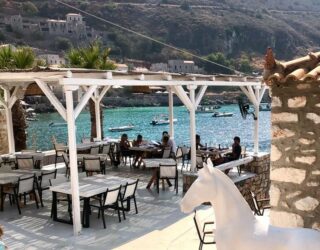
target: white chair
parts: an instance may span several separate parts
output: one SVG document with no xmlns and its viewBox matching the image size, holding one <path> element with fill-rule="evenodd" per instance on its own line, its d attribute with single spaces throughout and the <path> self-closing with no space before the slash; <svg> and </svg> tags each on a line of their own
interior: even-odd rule
<svg viewBox="0 0 320 250">
<path fill-rule="evenodd" d="M 165 149 L 164 147 L 162 154 L 162 158 L 170 158 L 171 157 L 171 153 L 172 153 L 171 147 L 166 147 Z"/>
<path fill-rule="evenodd" d="M 177 164 L 173 165 L 161 165 L 160 163 L 159 169 L 157 173 L 157 191 L 159 194 L 159 184 L 160 180 L 165 180 L 163 179 L 169 180 L 171 179 L 176 181 L 174 187 L 176 190 L 176 195 L 178 192 L 178 175 Z"/>
<path fill-rule="evenodd" d="M 17 168 L 21 170 L 30 170 L 34 168 L 34 160 L 33 156 L 27 156 L 20 154 L 22 155 L 17 155 L 16 158 Z"/>
<path fill-rule="evenodd" d="M 103 222 L 104 228 L 106 228 L 105 217 L 105 210 L 110 209 L 112 209 L 118 212 L 119 223 L 120 222 L 121 222 L 120 210 L 124 209 L 119 207 L 120 196 L 121 184 L 118 188 L 112 189 L 107 189 L 103 196 L 100 196 L 100 199 L 90 202 L 90 206 L 98 208 L 99 210 L 98 219 L 101 213 L 101 215 Z"/>
<path fill-rule="evenodd" d="M 87 175 L 87 176 L 92 174 L 93 173 L 99 173 L 103 174 L 104 173 L 102 164 L 101 163 L 100 157 L 95 157 L 93 158 L 84 158 L 84 169 Z"/>
<path fill-rule="evenodd" d="M 135 194 L 136 192 L 139 180 L 138 178 L 137 180 L 131 183 L 127 183 L 124 187 L 124 191 L 122 192 L 121 193 L 120 197 L 123 209 L 123 216 L 126 220 L 124 211 L 130 211 L 130 204 L 132 199 L 134 202 L 136 215 L 138 212 L 138 211 Z M 125 202 L 127 203 L 125 208 L 123 204 Z"/>
</svg>

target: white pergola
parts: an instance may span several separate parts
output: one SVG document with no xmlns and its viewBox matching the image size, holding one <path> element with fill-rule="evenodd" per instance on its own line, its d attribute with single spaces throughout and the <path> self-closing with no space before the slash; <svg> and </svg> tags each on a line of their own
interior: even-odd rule
<svg viewBox="0 0 320 250">
<path fill-rule="evenodd" d="M 193 171 L 196 166 L 196 123 L 195 112 L 203 97 L 208 86 L 220 86 L 239 87 L 248 98 L 255 108 L 254 135 L 254 154 L 258 154 L 259 150 L 259 127 L 258 123 L 259 111 L 259 105 L 267 87 L 261 82 L 261 78 L 224 75 L 185 75 L 166 73 L 147 73 L 129 72 L 131 73 L 80 69 L 52 69 L 35 72 L 30 71 L 6 72 L 0 72 L 0 86 L 4 91 L 4 99 L 0 99 L 0 104 L 5 110 L 8 135 L 9 153 L 14 153 L 15 151 L 11 109 L 17 99 L 22 99 L 27 88 L 31 83 L 36 83 L 68 125 L 68 142 L 70 162 L 74 234 L 78 236 L 81 231 L 81 222 L 79 192 L 77 158 L 75 121 L 91 97 L 95 104 L 97 138 L 101 140 L 100 104 L 103 97 L 111 87 L 128 86 L 158 86 L 165 87 L 168 92 L 168 96 L 170 127 L 170 135 L 174 138 L 174 129 L 173 120 L 174 116 L 173 107 L 173 94 L 176 94 L 189 111 L 190 119 L 191 168 Z M 62 86 L 66 99 L 66 107 L 64 107 L 51 88 L 59 84 Z M 83 94 L 76 107 L 74 107 L 74 100 L 73 93 L 81 89 Z M 185 89 L 189 91 L 188 95 Z"/>
</svg>

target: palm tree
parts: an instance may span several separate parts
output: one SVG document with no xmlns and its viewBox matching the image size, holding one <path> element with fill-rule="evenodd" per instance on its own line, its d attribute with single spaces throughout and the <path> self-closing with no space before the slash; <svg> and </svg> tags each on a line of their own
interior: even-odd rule
<svg viewBox="0 0 320 250">
<path fill-rule="evenodd" d="M 69 61 L 71 67 L 77 67 L 81 68 L 94 69 L 113 70 L 116 68 L 114 62 L 109 59 L 111 49 L 109 48 L 102 49 L 101 43 L 98 41 L 91 43 L 88 47 L 78 48 L 73 48 L 67 53 L 67 57 Z M 91 139 L 97 137 L 96 130 L 95 104 L 91 98 L 89 101 L 90 116 L 91 126 Z M 103 113 L 100 108 L 101 126 L 102 136 L 103 138 Z"/>
<path fill-rule="evenodd" d="M 35 60 L 35 56 L 31 48 L 27 47 L 22 47 L 15 50 L 10 46 L 4 46 L 0 48 L 0 69 L 23 69 L 32 68 Z M 17 100 L 15 104 L 13 105 L 12 110 L 13 128 L 14 132 L 15 146 L 17 151 L 19 151 L 26 148 L 26 130 L 27 126 L 25 118 L 25 112 L 20 103 L 20 100 Z"/>
</svg>

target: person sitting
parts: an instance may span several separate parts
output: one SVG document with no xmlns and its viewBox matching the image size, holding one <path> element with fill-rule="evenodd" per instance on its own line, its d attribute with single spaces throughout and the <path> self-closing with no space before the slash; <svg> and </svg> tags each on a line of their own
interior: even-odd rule
<svg viewBox="0 0 320 250">
<path fill-rule="evenodd" d="M 173 139 L 170 139 L 170 136 L 168 132 L 167 131 L 163 131 L 162 136 L 162 148 L 163 146 L 163 141 L 164 137 L 168 137 L 168 141 L 164 144 L 166 144 L 166 147 L 171 147 L 171 151 L 175 154 L 177 149 L 176 145 Z"/>
<path fill-rule="evenodd" d="M 126 134 L 122 134 L 119 145 L 120 149 L 121 156 L 126 158 L 127 157 L 131 157 L 131 151 L 129 150 L 130 146 L 129 140 L 128 139 L 128 135 Z"/>
<path fill-rule="evenodd" d="M 135 158 L 133 164 L 134 167 L 139 168 L 142 162 L 142 160 L 143 152 L 137 151 L 135 154 Z M 141 134 L 138 134 L 137 139 L 133 141 L 133 145 L 134 147 L 138 147 L 143 144 L 143 138 Z"/>
<path fill-rule="evenodd" d="M 213 163 L 215 166 L 232 161 L 237 160 L 240 158 L 241 154 L 241 148 L 240 141 L 240 137 L 236 136 L 234 138 L 234 142 L 232 146 L 232 152 L 228 153 L 223 157 L 215 159 L 213 162 Z M 228 174 L 230 170 L 230 169 L 224 171 L 226 172 L 224 173 Z"/>
</svg>

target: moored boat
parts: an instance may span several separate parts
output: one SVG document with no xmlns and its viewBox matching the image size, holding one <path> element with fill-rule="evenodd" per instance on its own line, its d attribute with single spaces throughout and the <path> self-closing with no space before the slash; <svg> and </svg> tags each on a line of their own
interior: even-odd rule
<svg viewBox="0 0 320 250">
<path fill-rule="evenodd" d="M 133 130 L 134 126 L 132 125 L 126 125 L 128 126 L 124 126 L 109 128 L 108 130 L 112 132 L 120 132 Z"/>
<path fill-rule="evenodd" d="M 156 125 L 166 125 L 170 124 L 170 120 L 168 116 L 166 115 L 162 115 L 154 117 L 150 124 L 155 126 Z M 173 120 L 173 123 L 177 122 L 177 120 L 175 117 Z"/>
<path fill-rule="evenodd" d="M 207 105 L 203 106 L 199 105 L 196 111 L 196 113 L 213 113 L 217 111 L 215 110 L 221 108 L 221 106 L 217 105 Z"/>
<path fill-rule="evenodd" d="M 63 127 L 67 126 L 67 123 L 59 123 L 51 122 L 49 125 L 49 127 Z"/>
<path fill-rule="evenodd" d="M 231 112 L 214 112 L 212 116 L 213 117 L 232 117 L 233 115 L 233 113 Z"/>
</svg>

